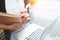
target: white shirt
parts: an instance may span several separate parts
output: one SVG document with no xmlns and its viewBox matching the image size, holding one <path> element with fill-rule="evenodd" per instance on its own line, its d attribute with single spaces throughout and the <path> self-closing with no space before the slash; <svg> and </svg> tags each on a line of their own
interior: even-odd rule
<svg viewBox="0 0 60 40">
<path fill-rule="evenodd" d="M 9 14 L 19 15 L 20 13 L 19 12 L 24 9 L 25 4 L 24 6 L 24 0 L 5 0 L 5 2 L 6 12 Z M 12 35 L 16 32 L 20 31 L 20 29 L 19 29 L 17 30 L 16 30 L 12 32 L 11 33 L 11 40 L 15 40 L 14 35 Z"/>
<path fill-rule="evenodd" d="M 20 13 L 19 12 L 24 9 L 24 0 L 5 0 L 6 9 L 7 13 L 12 14 L 14 14 L 19 15 Z"/>
</svg>

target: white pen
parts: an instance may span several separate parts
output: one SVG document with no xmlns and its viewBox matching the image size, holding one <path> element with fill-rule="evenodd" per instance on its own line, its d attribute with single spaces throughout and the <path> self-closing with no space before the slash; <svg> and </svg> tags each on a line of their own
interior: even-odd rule
<svg viewBox="0 0 60 40">
<path fill-rule="evenodd" d="M 31 4 L 32 3 L 28 3 L 24 9 L 27 9 Z"/>
<path fill-rule="evenodd" d="M 30 7 L 31 3 L 28 3 L 24 9 L 22 10 L 28 9 L 26 8 Z M 21 22 L 22 22 L 21 18 L 20 21 Z"/>
</svg>

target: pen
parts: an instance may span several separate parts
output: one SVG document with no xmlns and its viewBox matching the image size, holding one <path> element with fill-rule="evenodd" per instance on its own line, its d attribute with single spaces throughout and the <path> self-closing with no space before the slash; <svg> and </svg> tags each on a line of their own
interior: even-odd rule
<svg viewBox="0 0 60 40">
<path fill-rule="evenodd" d="M 22 10 L 25 10 L 29 8 L 31 4 L 32 3 L 28 3 L 24 9 Z M 21 14 L 24 12 L 22 11 L 20 11 Z M 21 18 L 20 17 L 20 22 L 22 22 Z M 21 15 L 19 15 L 21 16 L 23 15 Z M 28 13 L 29 13 L 29 12 L 28 11 Z"/>
<path fill-rule="evenodd" d="M 28 3 L 24 9 L 27 9 L 31 4 L 32 3 Z"/>
</svg>

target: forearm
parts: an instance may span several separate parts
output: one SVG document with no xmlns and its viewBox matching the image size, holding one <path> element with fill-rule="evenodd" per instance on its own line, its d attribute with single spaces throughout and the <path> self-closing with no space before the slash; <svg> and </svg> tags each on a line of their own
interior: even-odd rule
<svg viewBox="0 0 60 40">
<path fill-rule="evenodd" d="M 11 30 L 15 30 L 22 27 L 23 25 L 23 23 L 15 23 L 11 25 L 8 25 L 0 24 L 0 28 L 5 29 Z"/>
<path fill-rule="evenodd" d="M 11 30 L 15 30 L 23 27 L 23 23 L 15 23 L 11 25 L 9 25 L 8 24 L 7 29 Z"/>
</svg>

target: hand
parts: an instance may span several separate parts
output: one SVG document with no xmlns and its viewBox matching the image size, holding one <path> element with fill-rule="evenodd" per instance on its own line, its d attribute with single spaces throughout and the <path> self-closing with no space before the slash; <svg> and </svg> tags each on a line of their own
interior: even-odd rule
<svg viewBox="0 0 60 40">
<path fill-rule="evenodd" d="M 22 11 L 20 15 L 21 21 L 21 22 L 25 23 L 23 22 L 28 22 L 30 19 L 30 14 L 26 12 L 28 11 L 25 9 L 26 10 Z"/>
<path fill-rule="evenodd" d="M 11 30 L 15 30 L 19 28 L 23 27 L 24 23 L 28 21 L 29 19 L 30 21 L 30 16 L 27 12 L 27 10 L 25 10 L 21 12 L 21 16 L 20 17 L 22 22 L 20 22 L 14 23 L 10 25 L 0 24 L 0 28 L 5 29 Z"/>
</svg>

